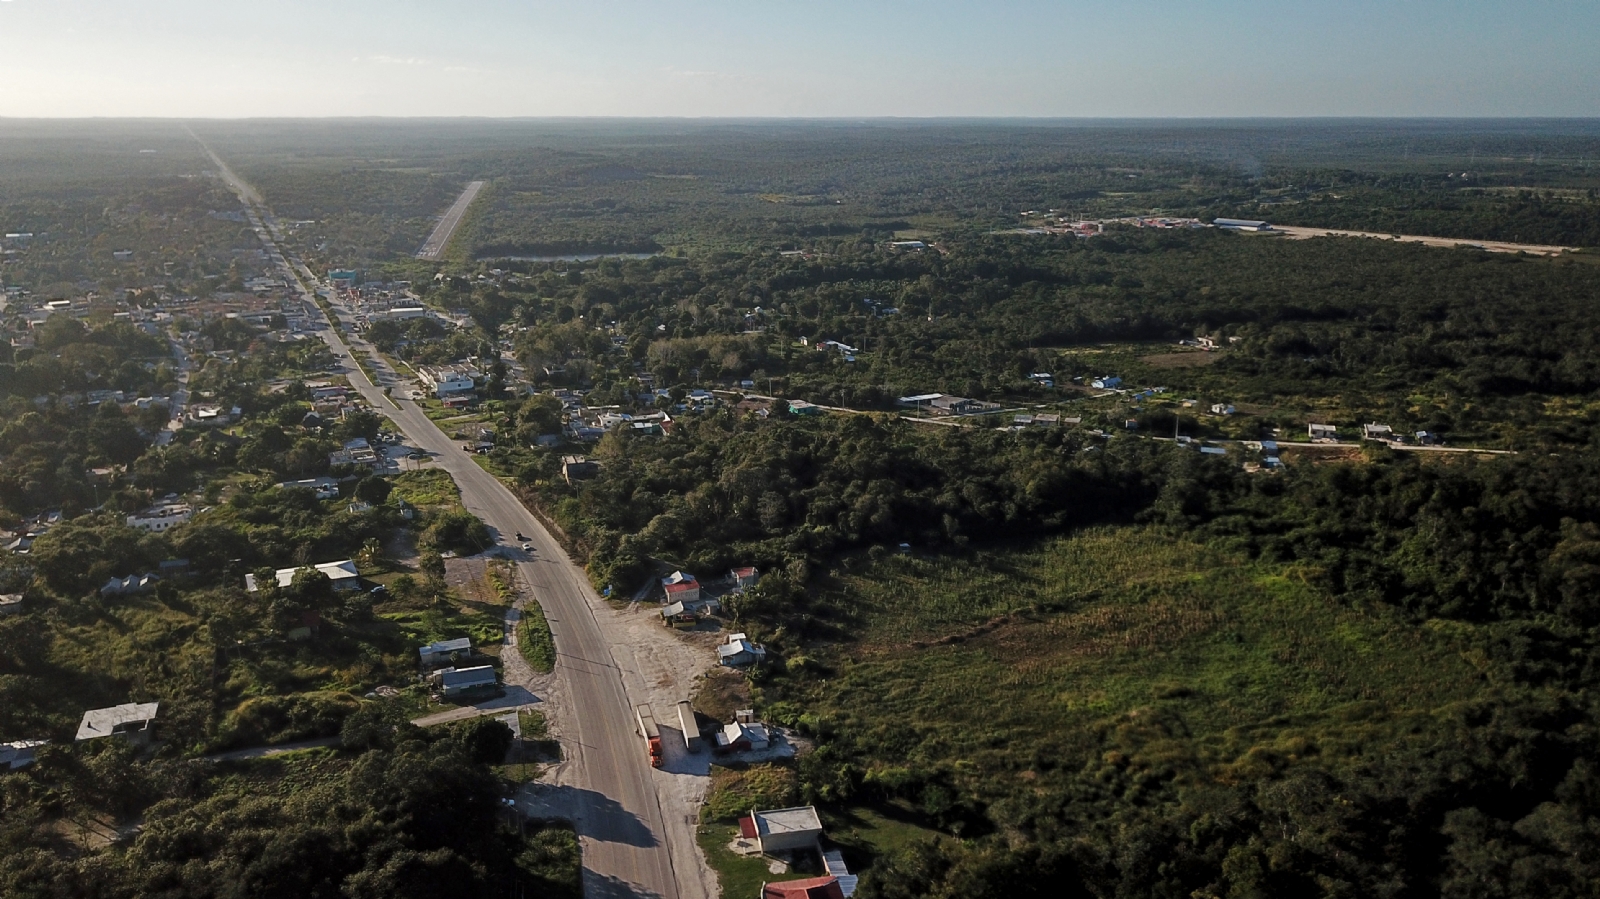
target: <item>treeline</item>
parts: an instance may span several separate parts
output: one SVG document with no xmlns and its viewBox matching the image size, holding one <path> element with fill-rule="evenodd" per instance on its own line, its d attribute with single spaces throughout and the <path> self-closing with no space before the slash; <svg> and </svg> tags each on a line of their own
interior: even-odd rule
<svg viewBox="0 0 1600 899">
<path fill-rule="evenodd" d="M 803 583 L 809 568 L 847 549 L 900 544 L 947 545 L 1011 535 L 1036 534 L 1089 523 L 1131 520 L 1156 497 L 1160 468 L 1147 444 L 1130 441 L 1120 453 L 1103 452 L 1095 439 L 1062 430 L 1019 436 L 963 429 L 923 433 L 910 424 L 858 416 L 811 419 L 773 425 L 722 415 L 700 420 L 683 420 L 663 439 L 608 435 L 596 454 L 602 474 L 575 489 L 546 487 L 546 500 L 565 527 L 588 547 L 590 571 L 598 581 L 631 590 L 647 574 L 649 558 L 664 558 L 699 571 L 715 572 L 746 563 L 789 570 Z"/>
</svg>

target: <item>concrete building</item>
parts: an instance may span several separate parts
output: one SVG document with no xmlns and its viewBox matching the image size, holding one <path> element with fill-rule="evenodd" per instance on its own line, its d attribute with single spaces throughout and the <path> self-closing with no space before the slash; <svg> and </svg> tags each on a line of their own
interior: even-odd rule
<svg viewBox="0 0 1600 899">
<path fill-rule="evenodd" d="M 136 743 L 148 743 L 153 736 L 153 722 L 158 712 L 159 703 L 130 703 L 107 708 L 91 710 L 84 713 L 75 740 L 82 741 L 117 735 Z"/>
<path fill-rule="evenodd" d="M 0 616 L 17 614 L 22 611 L 23 598 L 23 594 L 19 593 L 12 593 L 8 594 L 0 594 Z"/>
<path fill-rule="evenodd" d="M 329 459 L 330 465 L 338 465 L 343 464 L 370 467 L 377 465 L 380 461 L 377 452 L 365 438 L 357 437 L 345 443 L 343 448 L 330 454 Z"/>
<path fill-rule="evenodd" d="M 563 456 L 562 461 L 562 474 L 567 483 L 571 484 L 575 481 L 593 478 L 599 473 L 599 463 L 588 460 L 580 456 Z"/>
<path fill-rule="evenodd" d="M 440 399 L 471 392 L 476 389 L 476 379 L 482 375 L 475 370 L 461 365 L 445 365 L 441 366 L 421 366 L 416 369 L 419 378 L 427 389 Z"/>
<path fill-rule="evenodd" d="M 766 811 L 752 811 L 749 816 L 740 821 L 741 834 L 745 839 L 755 839 L 763 853 L 788 852 L 799 850 L 816 850 L 823 831 L 820 819 L 814 806 L 808 806 Z"/>
</svg>

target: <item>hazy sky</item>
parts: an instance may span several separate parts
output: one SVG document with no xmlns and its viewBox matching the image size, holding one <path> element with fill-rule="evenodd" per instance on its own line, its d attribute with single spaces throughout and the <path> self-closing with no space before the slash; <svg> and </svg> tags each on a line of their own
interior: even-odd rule
<svg viewBox="0 0 1600 899">
<path fill-rule="evenodd" d="M 1600 2 L 1593 0 L 1085 0 L 737 2 L 480 0 L 255 0 L 0 0 L 0 116 L 323 116 L 327 115 L 620 116 L 1600 116 Z"/>
</svg>

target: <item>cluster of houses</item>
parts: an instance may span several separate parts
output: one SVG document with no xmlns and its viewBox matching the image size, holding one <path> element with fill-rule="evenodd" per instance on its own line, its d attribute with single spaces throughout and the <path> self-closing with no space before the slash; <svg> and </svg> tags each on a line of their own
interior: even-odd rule
<svg viewBox="0 0 1600 899">
<path fill-rule="evenodd" d="M 438 318 L 437 313 L 425 306 L 414 292 L 410 281 L 364 281 L 360 270 L 335 268 L 327 271 L 327 282 L 333 290 L 336 298 L 354 313 L 356 328 L 363 329 L 378 321 L 401 321 L 429 317 Z"/>
<path fill-rule="evenodd" d="M 1362 441 L 1376 442 L 1394 445 L 1403 445 L 1408 442 L 1404 433 L 1396 433 L 1390 425 L 1373 422 L 1361 425 L 1360 432 Z M 1307 432 L 1309 440 L 1314 443 L 1337 443 L 1341 440 L 1338 428 L 1334 425 L 1323 423 L 1309 423 Z M 1438 445 L 1443 442 L 1439 435 L 1426 430 L 1418 430 L 1411 437 L 1411 442 L 1420 446 Z"/>
<path fill-rule="evenodd" d="M 667 624 L 692 623 L 702 617 L 719 614 L 721 610 L 721 597 L 741 593 L 755 586 L 761 576 L 759 570 L 753 567 L 740 567 L 729 570 L 720 581 L 703 587 L 701 581 L 692 574 L 677 570 L 660 580 L 660 615 Z"/>
<path fill-rule="evenodd" d="M 34 540 L 46 533 L 53 527 L 61 522 L 64 514 L 59 510 L 51 510 L 24 520 L 16 530 L 0 530 L 0 547 L 14 554 L 23 555 L 29 553 Z"/>
<path fill-rule="evenodd" d="M 425 680 L 433 687 L 440 698 L 449 699 L 495 691 L 499 688 L 498 674 L 495 668 L 488 664 L 462 665 L 461 663 L 479 660 L 472 648 L 470 637 L 435 641 L 419 647 L 419 664 Z"/>
</svg>

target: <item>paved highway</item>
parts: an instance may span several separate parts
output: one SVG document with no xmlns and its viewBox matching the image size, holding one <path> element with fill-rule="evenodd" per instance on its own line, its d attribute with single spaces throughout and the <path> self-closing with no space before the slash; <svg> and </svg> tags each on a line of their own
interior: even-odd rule
<svg viewBox="0 0 1600 899">
<path fill-rule="evenodd" d="M 447 211 L 425 242 L 417 255 L 418 259 L 435 260 L 440 257 L 467 210 L 486 182 L 474 181 L 468 184 L 463 192 Z"/>
<path fill-rule="evenodd" d="M 545 528 L 500 481 L 482 469 L 409 400 L 393 401 L 383 391 L 399 381 L 384 365 L 375 365 L 381 384 L 374 384 L 351 362 L 343 372 L 373 407 L 388 415 L 413 445 L 432 454 L 435 463 L 455 477 L 465 506 L 510 543 L 509 535 L 526 534 L 534 552 L 507 549 L 550 621 L 558 654 L 556 674 L 572 707 L 567 718 L 574 729 L 562 747 L 571 756 L 560 789 L 570 791 L 562 806 L 573 810 L 582 849 L 584 894 L 588 897 L 659 897 L 665 899 L 696 899 L 703 895 L 697 853 L 668 851 L 659 799 L 643 743 L 637 735 L 621 670 L 595 614 L 605 608 L 582 572 Z M 248 187 L 207 146 L 206 151 L 244 203 L 249 218 L 274 259 L 311 308 L 318 309 L 302 275 L 309 275 L 303 265 L 286 260 L 276 243 L 276 225 Z M 332 322 L 321 333 L 333 351 L 347 358 L 351 351 Z"/>
</svg>

